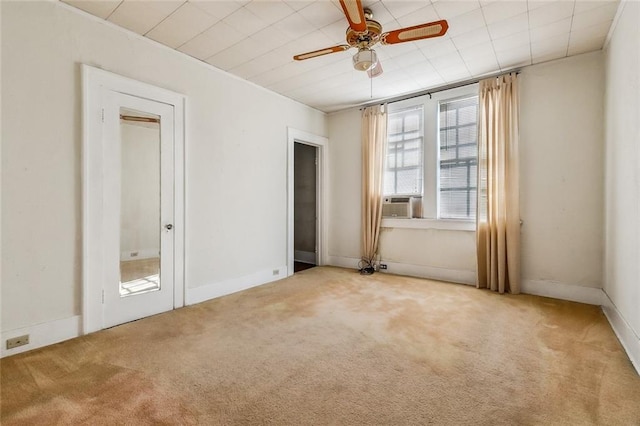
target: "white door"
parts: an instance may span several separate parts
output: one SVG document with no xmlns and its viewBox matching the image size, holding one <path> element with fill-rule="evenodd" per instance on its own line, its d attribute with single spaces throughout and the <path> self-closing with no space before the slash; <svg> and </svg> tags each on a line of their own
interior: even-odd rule
<svg viewBox="0 0 640 426">
<path fill-rule="evenodd" d="M 103 93 L 104 117 L 103 139 L 104 182 L 103 221 L 105 276 L 103 283 L 103 328 L 109 327 L 174 309 L 174 121 L 173 107 L 166 104 L 120 93 L 106 89 Z"/>
</svg>

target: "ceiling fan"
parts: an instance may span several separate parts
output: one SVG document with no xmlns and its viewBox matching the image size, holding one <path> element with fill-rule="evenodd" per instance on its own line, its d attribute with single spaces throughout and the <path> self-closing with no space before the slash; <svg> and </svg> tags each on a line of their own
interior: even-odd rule
<svg viewBox="0 0 640 426">
<path fill-rule="evenodd" d="M 376 53 L 372 48 L 375 44 L 380 43 L 384 45 L 395 44 L 442 36 L 448 31 L 448 24 L 446 20 L 441 20 L 395 30 L 383 33 L 381 24 L 373 19 L 372 11 L 363 7 L 360 0 L 339 0 L 341 6 L 349 24 L 346 33 L 346 44 L 339 45 L 297 55 L 292 58 L 298 61 L 347 50 L 354 47 L 359 50 L 353 57 L 353 65 L 356 70 L 367 71 L 369 77 L 376 77 L 382 73 L 382 67 Z"/>
</svg>

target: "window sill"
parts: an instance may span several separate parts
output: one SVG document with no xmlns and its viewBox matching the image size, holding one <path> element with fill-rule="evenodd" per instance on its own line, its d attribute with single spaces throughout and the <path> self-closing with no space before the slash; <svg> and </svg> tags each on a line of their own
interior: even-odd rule
<svg viewBox="0 0 640 426">
<path fill-rule="evenodd" d="M 451 230 L 468 231 L 475 232 L 476 226 L 475 221 L 444 219 L 431 219 L 417 218 L 409 219 L 387 218 L 382 218 L 381 228 L 394 228 L 417 229 L 430 229 Z"/>
</svg>

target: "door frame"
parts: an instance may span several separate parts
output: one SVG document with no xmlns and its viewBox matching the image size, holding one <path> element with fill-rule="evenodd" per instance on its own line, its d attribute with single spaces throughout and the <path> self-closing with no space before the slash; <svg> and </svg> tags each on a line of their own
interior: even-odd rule
<svg viewBox="0 0 640 426">
<path fill-rule="evenodd" d="M 295 143 L 305 144 L 317 148 L 316 183 L 316 214 L 317 218 L 316 225 L 317 265 L 324 265 L 328 258 L 327 251 L 327 241 L 328 229 L 326 221 L 328 214 L 328 201 L 326 192 L 329 187 L 328 182 L 328 138 L 288 127 L 287 132 L 288 141 L 287 148 L 287 276 L 294 275 L 294 155 Z"/>
<path fill-rule="evenodd" d="M 174 309 L 184 306 L 185 294 L 184 271 L 184 238 L 185 234 L 184 217 L 185 200 L 184 181 L 184 166 L 185 114 L 186 96 L 87 65 L 82 63 L 83 112 L 82 178 L 83 236 L 82 265 L 82 330 L 84 334 L 104 329 L 103 312 L 104 251 L 103 210 L 103 172 L 104 165 L 103 150 L 107 149 L 103 143 L 103 91 L 112 91 L 167 104 L 173 107 L 174 129 L 174 302 Z"/>
</svg>

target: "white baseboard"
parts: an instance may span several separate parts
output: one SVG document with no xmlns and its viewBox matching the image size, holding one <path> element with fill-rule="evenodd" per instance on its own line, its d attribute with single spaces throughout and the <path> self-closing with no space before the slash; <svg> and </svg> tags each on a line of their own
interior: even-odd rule
<svg viewBox="0 0 640 426">
<path fill-rule="evenodd" d="M 300 262 L 312 264 L 316 264 L 316 253 L 314 252 L 310 252 L 298 250 L 294 250 L 294 260 Z"/>
<path fill-rule="evenodd" d="M 74 338 L 81 335 L 81 317 L 77 315 L 75 316 L 12 330 L 4 331 L 0 333 L 0 340 L 1 348 L 0 357 L 8 356 L 28 351 L 50 345 Z M 11 349 L 6 349 L 6 340 L 12 338 L 16 337 L 29 334 L 29 343 L 23 346 Z"/>
<path fill-rule="evenodd" d="M 607 294 L 603 290 L 602 304 L 602 308 L 613 330 L 626 352 L 632 364 L 638 373 L 640 375 L 640 337 L 628 323 L 611 300 Z"/>
<path fill-rule="evenodd" d="M 328 265 L 351 269 L 358 269 L 358 264 L 360 260 L 359 258 L 355 258 L 338 256 L 328 256 L 326 264 Z"/>
<path fill-rule="evenodd" d="M 288 276 L 286 265 L 280 267 L 261 271 L 248 275 L 193 288 L 186 288 L 185 304 L 190 305 L 237 292 L 285 278 Z"/>
<path fill-rule="evenodd" d="M 476 279 L 476 271 L 459 270 L 421 265 L 408 264 L 384 261 L 381 262 L 387 265 L 387 269 L 379 271 L 385 273 L 391 273 L 401 275 L 417 277 L 460 284 L 475 285 Z"/>
<path fill-rule="evenodd" d="M 387 269 L 379 271 L 382 273 L 390 273 L 402 275 L 464 284 L 475 285 L 476 275 L 475 271 L 458 270 L 419 265 L 392 262 L 383 260 L 382 263 L 387 264 Z M 358 263 L 361 259 L 347 257 L 329 256 L 329 265 L 354 269 L 358 269 Z"/>
<path fill-rule="evenodd" d="M 603 292 L 601 288 L 588 287 L 563 283 L 554 281 L 540 280 L 531 280 L 523 279 L 521 286 L 521 292 L 527 294 L 535 295 L 594 305 L 602 305 L 603 299 Z"/>
</svg>

